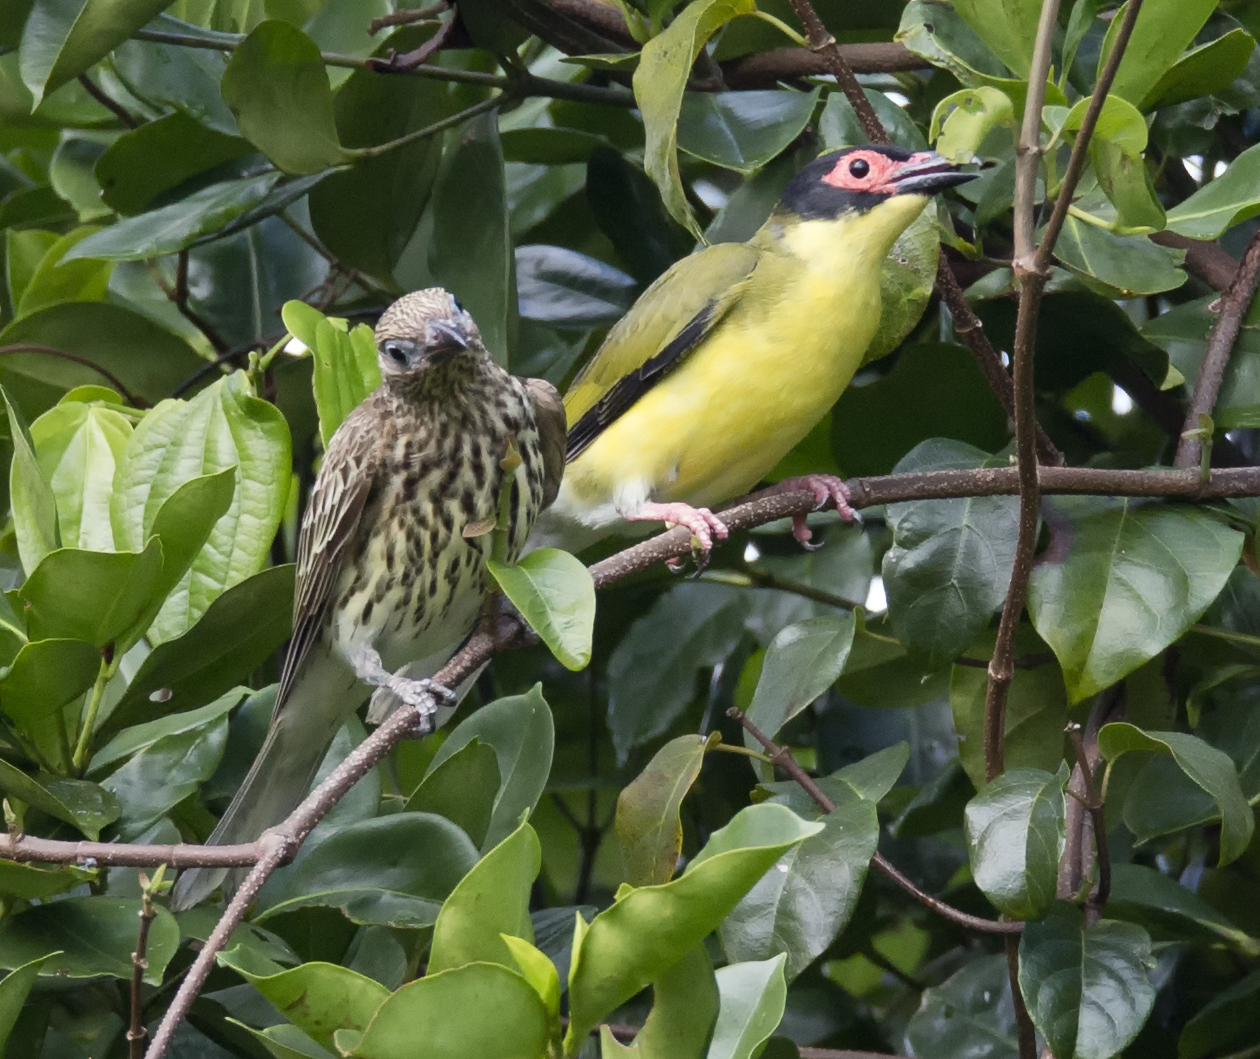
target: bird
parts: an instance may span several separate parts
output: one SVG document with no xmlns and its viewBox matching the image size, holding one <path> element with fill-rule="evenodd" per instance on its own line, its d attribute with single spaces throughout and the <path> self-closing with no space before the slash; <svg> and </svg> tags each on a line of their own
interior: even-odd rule
<svg viewBox="0 0 1260 1059">
<path fill-rule="evenodd" d="M 612 532 L 633 532 L 635 522 L 686 526 L 703 553 L 728 532 L 712 508 L 753 488 L 829 411 L 860 365 L 880 323 L 880 267 L 898 236 L 917 218 L 932 194 L 974 178 L 934 152 L 868 145 L 822 154 L 794 175 L 768 220 L 748 242 L 710 245 L 678 261 L 641 295 L 573 381 L 564 398 L 567 420 L 567 466 L 557 499 L 537 524 L 529 547 L 558 546 L 577 552 Z M 779 483 L 778 491 L 809 490 L 819 508 L 831 500 L 844 518 L 854 518 L 843 481 L 831 475 L 811 475 Z M 793 534 L 805 545 L 811 537 L 804 514 L 794 518 Z"/>
<path fill-rule="evenodd" d="M 512 472 L 507 537 L 509 562 L 520 553 L 537 513 L 556 496 L 564 465 L 565 419 L 559 392 L 544 380 L 515 378 L 493 360 L 473 319 L 447 291 L 433 287 L 405 295 L 386 309 L 374 330 L 382 384 L 345 418 L 330 440 L 302 520 L 298 544 L 293 628 L 268 734 L 249 774 L 210 837 L 209 844 L 248 843 L 289 815 L 305 796 L 333 738 L 374 687 L 368 721 L 381 721 L 401 700 L 430 718 L 437 699 L 449 700 L 452 693 L 429 680 L 475 627 L 488 584 L 487 563 L 506 473 L 501 462 L 513 447 L 520 465 Z M 172 899 L 177 910 L 200 902 L 228 877 L 222 869 L 196 868 L 181 875 Z"/>
</svg>

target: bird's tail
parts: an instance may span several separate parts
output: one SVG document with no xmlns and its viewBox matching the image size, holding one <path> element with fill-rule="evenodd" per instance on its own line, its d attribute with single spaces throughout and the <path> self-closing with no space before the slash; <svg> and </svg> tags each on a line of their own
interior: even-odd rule
<svg viewBox="0 0 1260 1059">
<path fill-rule="evenodd" d="M 334 736 L 366 695 L 347 667 L 317 647 L 306 661 L 300 677 L 283 703 L 277 705 L 265 742 L 245 780 L 210 837 L 207 844 L 228 845 L 255 841 L 263 831 L 283 821 L 305 797 Z M 183 872 L 173 890 L 171 908 L 180 912 L 203 900 L 224 881 L 229 892 L 237 886 L 245 870 L 201 867 Z"/>
</svg>

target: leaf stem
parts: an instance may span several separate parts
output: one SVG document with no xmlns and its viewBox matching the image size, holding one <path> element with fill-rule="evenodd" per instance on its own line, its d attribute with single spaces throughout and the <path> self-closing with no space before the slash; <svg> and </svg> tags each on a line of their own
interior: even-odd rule
<svg viewBox="0 0 1260 1059">
<path fill-rule="evenodd" d="M 117 671 L 121 656 L 115 653 L 112 643 L 102 650 L 102 656 L 96 679 L 87 702 L 72 760 L 72 765 L 76 773 L 81 775 L 86 767 L 96 720 L 106 687 Z"/>
<path fill-rule="evenodd" d="M 368 159 L 378 157 L 398 148 L 436 134 L 488 111 L 496 109 L 505 103 L 520 96 L 513 86 L 497 95 L 482 101 L 466 109 L 423 128 L 406 134 L 392 141 L 369 147 L 354 149 L 347 149 L 347 153 L 357 159 Z"/>
</svg>

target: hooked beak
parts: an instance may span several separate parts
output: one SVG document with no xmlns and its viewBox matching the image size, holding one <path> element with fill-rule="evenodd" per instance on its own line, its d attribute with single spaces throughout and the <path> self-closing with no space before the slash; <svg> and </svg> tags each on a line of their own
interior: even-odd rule
<svg viewBox="0 0 1260 1059">
<path fill-rule="evenodd" d="M 933 151 L 917 152 L 896 170 L 889 181 L 895 194 L 912 194 L 929 195 L 974 179 L 978 174 L 961 171 L 959 167 Z"/>
<path fill-rule="evenodd" d="M 434 320 L 429 322 L 428 351 L 431 355 L 453 354 L 467 350 L 470 344 L 470 340 L 466 332 L 459 322 L 451 320 Z"/>
</svg>

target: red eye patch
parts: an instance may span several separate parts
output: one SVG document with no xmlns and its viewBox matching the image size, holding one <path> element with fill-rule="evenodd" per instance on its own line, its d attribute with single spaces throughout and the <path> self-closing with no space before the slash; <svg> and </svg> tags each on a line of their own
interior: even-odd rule
<svg viewBox="0 0 1260 1059">
<path fill-rule="evenodd" d="M 893 188 L 890 182 L 900 164 L 880 152 L 860 149 L 845 154 L 831 171 L 822 177 L 823 182 L 842 190 L 866 192 L 891 192 Z"/>
</svg>

